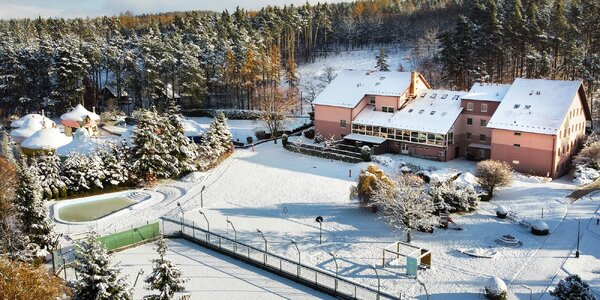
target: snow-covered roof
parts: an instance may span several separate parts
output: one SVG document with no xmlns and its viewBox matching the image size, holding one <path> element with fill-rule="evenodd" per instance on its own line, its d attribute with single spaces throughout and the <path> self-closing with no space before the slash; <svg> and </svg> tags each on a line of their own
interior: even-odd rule
<svg viewBox="0 0 600 300">
<path fill-rule="evenodd" d="M 50 150 L 55 149 L 68 143 L 72 140 L 68 137 L 62 134 L 58 128 L 44 128 L 39 130 L 29 137 L 22 142 L 21 145 L 24 148 L 34 150 Z"/>
<path fill-rule="evenodd" d="M 117 97 L 117 88 L 115 86 L 111 85 L 106 85 L 105 87 L 113 96 Z M 128 95 L 128 93 L 124 90 L 122 90 L 120 94 L 121 94 L 121 97 L 127 97 Z"/>
<path fill-rule="evenodd" d="M 488 123 L 487 127 L 498 129 L 513 130 L 544 134 L 556 134 L 561 126 L 574 98 L 578 92 L 581 86 L 581 81 L 571 81 L 517 78 L 512 85 L 492 117 Z"/>
<path fill-rule="evenodd" d="M 313 102 L 313 104 L 352 108 L 356 106 L 365 95 L 400 96 L 407 90 L 410 85 L 411 79 L 411 72 L 390 72 L 355 70 L 344 70 L 338 74 L 336 78 L 319 94 Z"/>
<path fill-rule="evenodd" d="M 80 122 L 84 121 L 84 120 L 87 115 L 91 120 L 96 121 L 100 120 L 100 118 L 96 113 L 88 111 L 87 109 L 80 104 L 78 104 L 74 109 L 62 115 L 61 115 L 60 119 L 64 121 L 71 121 Z"/>
<path fill-rule="evenodd" d="M 82 155 L 87 155 L 98 152 L 96 151 L 102 148 L 107 148 L 107 144 L 103 143 L 96 139 L 91 139 L 87 130 L 80 128 L 76 130 L 72 140 L 68 143 L 55 149 L 58 156 L 66 156 L 70 153 L 78 153 Z"/>
<path fill-rule="evenodd" d="M 361 134 L 349 134 L 345 136 L 344 135 L 344 139 L 366 142 L 375 144 L 379 144 L 383 143 L 387 139 L 380 137 L 363 135 Z"/>
<path fill-rule="evenodd" d="M 501 102 L 504 97 L 511 86 L 510 84 L 501 84 L 479 83 L 475 83 L 471 88 L 468 93 L 462 98 L 464 99 L 486 101 L 490 101 Z"/>
<path fill-rule="evenodd" d="M 26 119 L 24 123 L 19 128 L 11 130 L 11 137 L 14 139 L 23 141 L 22 140 L 29 137 L 44 127 L 43 123 L 38 121 L 39 120 L 32 118 L 28 118 L 30 119 Z M 54 122 L 51 123 L 54 124 Z"/>
<path fill-rule="evenodd" d="M 39 114 L 28 114 L 18 119 L 11 122 L 11 128 L 18 128 L 22 127 L 27 120 L 32 119 L 39 121 L 41 123 L 46 122 L 46 127 L 51 127 L 56 123 L 50 119 L 46 117 Z"/>
<path fill-rule="evenodd" d="M 417 90 L 415 99 L 409 101 L 407 105 L 393 114 L 374 110 L 374 106 L 369 105 L 362 110 L 352 123 L 367 125 L 371 125 L 392 128 L 418 131 L 441 134 L 446 134 L 452 127 L 462 110 L 460 98 L 467 92 L 439 90 Z"/>
</svg>

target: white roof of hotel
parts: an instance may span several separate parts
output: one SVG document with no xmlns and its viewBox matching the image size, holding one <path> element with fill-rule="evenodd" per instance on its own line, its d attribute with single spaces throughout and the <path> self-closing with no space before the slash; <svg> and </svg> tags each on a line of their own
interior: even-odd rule
<svg viewBox="0 0 600 300">
<path fill-rule="evenodd" d="M 475 83 L 471 88 L 468 93 L 462 98 L 464 99 L 486 101 L 490 101 L 501 102 L 505 96 L 511 86 L 510 84 L 505 84 Z"/>
<path fill-rule="evenodd" d="M 441 134 L 446 134 L 452 127 L 462 110 L 460 98 L 467 92 L 439 90 L 417 90 L 415 99 L 409 101 L 409 103 L 402 109 L 393 113 L 389 113 L 378 111 L 374 111 L 374 106 L 369 105 L 360 112 L 353 122 L 357 124 L 370 125 L 400 129 L 418 131 Z"/>
<path fill-rule="evenodd" d="M 336 78 L 319 94 L 313 102 L 313 104 L 352 108 L 356 106 L 364 96 L 368 94 L 386 96 L 401 96 L 408 88 L 410 84 L 411 76 L 410 72 L 389 72 L 356 70 L 344 70 L 338 74 Z"/>
<path fill-rule="evenodd" d="M 88 111 L 87 109 L 80 104 L 78 104 L 74 109 L 62 115 L 61 115 L 60 119 L 66 121 L 71 121 L 82 122 L 85 118 L 87 115 L 91 120 L 96 121 L 100 120 L 100 118 L 96 113 Z"/>
<path fill-rule="evenodd" d="M 490 128 L 511 130 L 545 134 L 556 134 L 561 126 L 568 112 L 572 102 L 581 85 L 581 81 L 571 81 L 517 78 L 512 85 L 487 125 Z"/>
</svg>

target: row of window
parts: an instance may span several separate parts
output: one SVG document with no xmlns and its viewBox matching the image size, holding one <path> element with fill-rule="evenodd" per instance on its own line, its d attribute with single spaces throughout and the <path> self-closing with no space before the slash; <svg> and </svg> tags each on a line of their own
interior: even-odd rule
<svg viewBox="0 0 600 300">
<path fill-rule="evenodd" d="M 480 122 L 480 126 L 484 126 L 484 128 L 487 124 L 487 120 L 483 119 L 481 119 Z M 473 125 L 473 119 L 471 118 L 467 118 L 466 122 L 468 126 L 469 125 Z"/>
<path fill-rule="evenodd" d="M 472 102 L 467 102 L 467 111 L 474 111 L 474 103 Z M 483 103 L 480 106 L 480 112 L 486 112 L 488 111 L 488 107 L 487 104 Z"/>
<path fill-rule="evenodd" d="M 572 125 L 568 128 L 559 132 L 559 138 L 564 138 L 568 136 L 572 132 L 581 131 L 583 130 L 585 126 L 584 123 L 577 123 L 579 124 L 574 124 Z"/>
<path fill-rule="evenodd" d="M 479 137 L 479 141 L 482 142 L 486 142 L 486 140 L 487 136 L 484 134 L 480 134 Z M 466 135 L 466 139 L 467 141 L 471 141 L 472 139 L 472 134 L 471 132 L 467 132 Z"/>
<path fill-rule="evenodd" d="M 408 153 L 409 149 L 409 145 L 407 144 L 402 144 L 401 147 L 401 151 L 404 153 Z M 418 146 L 418 149 L 428 151 L 430 147 L 426 147 Z M 438 156 L 444 156 L 444 152 L 443 150 L 439 150 L 438 152 Z M 416 146 L 414 145 L 412 145 L 413 152 L 415 152 Z M 396 146 L 397 146 L 401 143 L 397 142 L 396 141 Z"/>
<path fill-rule="evenodd" d="M 451 145 L 454 144 L 453 136 L 453 132 L 448 133 L 447 135 L 430 133 L 417 131 L 403 130 L 391 128 L 356 124 L 352 124 L 352 133 L 374 136 L 395 140 L 432 145 L 441 146 Z"/>
</svg>

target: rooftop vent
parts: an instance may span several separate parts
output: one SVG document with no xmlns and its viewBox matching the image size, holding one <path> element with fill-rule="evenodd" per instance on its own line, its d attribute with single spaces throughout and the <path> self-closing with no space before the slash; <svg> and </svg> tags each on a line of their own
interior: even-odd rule
<svg viewBox="0 0 600 300">
<path fill-rule="evenodd" d="M 383 80 L 387 77 L 383 76 L 379 78 L 381 79 L 379 80 Z"/>
<path fill-rule="evenodd" d="M 413 112 L 413 109 L 409 109 L 408 112 L 409 113 Z"/>
<path fill-rule="evenodd" d="M 516 109 L 518 109 L 520 106 L 520 104 L 515 104 L 513 108 Z"/>
<path fill-rule="evenodd" d="M 460 95 L 455 95 L 455 97 L 454 95 L 452 99 L 454 100 L 458 100 L 459 96 Z"/>
<path fill-rule="evenodd" d="M 375 85 L 377 86 L 381 84 L 380 82 L 376 82 Z"/>
<path fill-rule="evenodd" d="M 436 111 L 432 111 L 431 110 L 430 115 L 434 115 Z"/>
<path fill-rule="evenodd" d="M 525 105 L 524 108 L 526 109 L 530 109 L 531 107 L 531 105 Z"/>
<path fill-rule="evenodd" d="M 536 95 L 540 95 L 541 93 L 542 92 L 538 90 L 537 92 L 536 90 Z"/>
<path fill-rule="evenodd" d="M 419 114 L 421 114 L 425 111 L 423 110 L 421 110 L 420 109 Z"/>
<path fill-rule="evenodd" d="M 421 94 L 421 96 L 422 98 L 426 96 L 426 92 L 425 92 Z"/>
<path fill-rule="evenodd" d="M 530 93 L 529 94 L 529 95 L 533 95 L 534 91 L 532 89 Z"/>
<path fill-rule="evenodd" d="M 437 93 L 434 93 L 429 97 L 435 99 L 437 95 Z"/>
<path fill-rule="evenodd" d="M 446 99 L 448 96 L 448 94 L 443 94 L 441 98 L 442 99 Z"/>
</svg>

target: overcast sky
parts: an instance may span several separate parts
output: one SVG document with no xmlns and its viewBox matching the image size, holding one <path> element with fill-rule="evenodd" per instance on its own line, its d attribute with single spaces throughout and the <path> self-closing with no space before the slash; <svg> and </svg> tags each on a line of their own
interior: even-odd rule
<svg viewBox="0 0 600 300">
<path fill-rule="evenodd" d="M 65 18 L 108 15 L 112 16 L 128 10 L 136 14 L 175 11 L 200 10 L 208 10 L 221 11 L 227 9 L 231 12 L 237 6 L 243 7 L 247 9 L 256 9 L 268 5 L 278 5 L 291 4 L 300 5 L 306 2 L 306 0 L 0 0 L 0 18 L 4 19 L 15 18 L 34 18 L 39 16 L 46 17 L 65 17 Z M 336 2 L 349 1 L 351 0 L 326 0 L 331 3 Z M 315 3 L 319 2 L 318 0 L 307 0 L 311 3 Z M 326 2 L 322 0 L 320 2 Z"/>
</svg>

